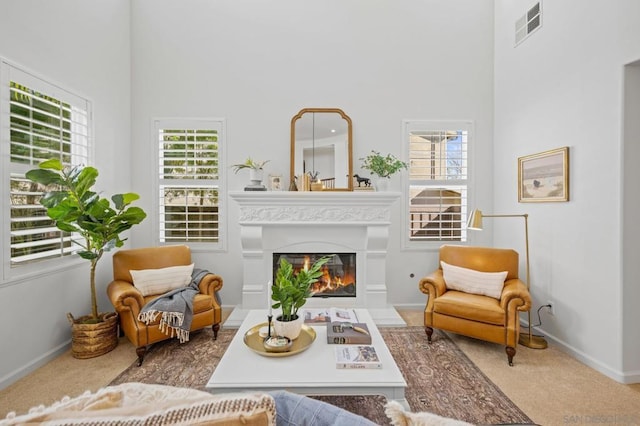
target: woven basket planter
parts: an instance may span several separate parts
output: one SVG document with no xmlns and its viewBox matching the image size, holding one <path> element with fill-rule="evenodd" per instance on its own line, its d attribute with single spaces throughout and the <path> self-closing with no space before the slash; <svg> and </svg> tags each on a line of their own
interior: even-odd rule
<svg viewBox="0 0 640 426">
<path fill-rule="evenodd" d="M 103 355 L 114 349 L 118 343 L 118 334 L 117 330 L 118 322 L 116 312 L 99 313 L 99 316 L 103 321 L 93 324 L 85 324 L 84 321 L 90 318 L 89 315 L 74 319 L 70 313 L 66 314 L 72 326 L 72 354 L 74 358 L 83 359 L 91 358 Z"/>
</svg>

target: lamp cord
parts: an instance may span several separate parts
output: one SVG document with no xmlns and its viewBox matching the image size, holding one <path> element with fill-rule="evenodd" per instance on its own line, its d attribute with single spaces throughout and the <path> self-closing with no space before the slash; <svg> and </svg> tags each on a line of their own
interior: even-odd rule
<svg viewBox="0 0 640 426">
<path fill-rule="evenodd" d="M 538 319 L 538 323 L 536 324 L 532 324 L 531 327 L 533 328 L 541 326 L 542 324 L 540 312 L 543 308 L 549 308 L 553 307 L 549 304 L 547 304 L 539 307 L 536 312 L 537 314 Z M 520 326 L 523 327 L 523 325 Z"/>
</svg>

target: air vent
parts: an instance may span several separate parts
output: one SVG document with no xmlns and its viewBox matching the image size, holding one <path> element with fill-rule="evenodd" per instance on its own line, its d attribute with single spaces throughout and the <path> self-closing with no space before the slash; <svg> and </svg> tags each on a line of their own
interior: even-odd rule
<svg viewBox="0 0 640 426">
<path fill-rule="evenodd" d="M 515 28 L 515 44 L 516 46 L 526 39 L 531 34 L 541 26 L 542 21 L 541 2 L 538 2 L 532 7 L 520 18 L 516 21 Z"/>
</svg>

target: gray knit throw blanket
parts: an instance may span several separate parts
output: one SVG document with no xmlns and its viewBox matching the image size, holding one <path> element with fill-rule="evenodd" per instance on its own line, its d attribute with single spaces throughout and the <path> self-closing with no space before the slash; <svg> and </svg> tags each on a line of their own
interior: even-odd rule
<svg viewBox="0 0 640 426">
<path fill-rule="evenodd" d="M 199 284 L 203 277 L 210 271 L 194 268 L 191 277 L 191 281 L 188 286 L 172 290 L 145 305 L 142 309 L 138 316 L 138 320 L 147 324 L 154 322 L 158 315 L 161 315 L 159 326 L 159 330 L 172 337 L 176 336 L 182 343 L 189 341 L 189 336 L 190 328 L 193 317 L 193 300 L 195 295 L 199 293 Z"/>
</svg>

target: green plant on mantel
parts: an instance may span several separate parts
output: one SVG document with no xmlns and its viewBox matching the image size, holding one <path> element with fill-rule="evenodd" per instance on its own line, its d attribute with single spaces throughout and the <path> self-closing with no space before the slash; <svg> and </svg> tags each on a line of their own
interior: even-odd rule
<svg viewBox="0 0 640 426">
<path fill-rule="evenodd" d="M 261 170 L 265 164 L 271 160 L 259 161 L 254 160 L 249 156 L 244 163 L 236 164 L 231 166 L 237 174 L 240 170 L 244 169 Z"/>
<path fill-rule="evenodd" d="M 84 323 L 96 323 L 101 322 L 97 306 L 95 279 L 96 266 L 104 252 L 116 247 L 121 247 L 126 239 L 121 238 L 120 234 L 144 220 L 146 213 L 139 207 L 128 207 L 131 203 L 139 198 L 138 194 L 132 193 L 115 194 L 111 198 L 114 204 L 113 208 L 108 200 L 92 190 L 99 172 L 94 167 L 74 166 L 64 167 L 58 159 L 49 159 L 39 164 L 39 168 L 28 171 L 25 176 L 32 181 L 53 188 L 43 193 L 40 203 L 47 208 L 47 215 L 55 221 L 56 227 L 64 232 L 81 235 L 85 242 L 74 240 L 74 243 L 80 246 L 79 256 L 90 261 L 91 317 Z"/>
<path fill-rule="evenodd" d="M 285 322 L 294 320 L 298 318 L 298 310 L 305 304 L 307 299 L 311 296 L 311 287 L 322 275 L 322 266 L 328 262 L 332 256 L 324 256 L 317 260 L 308 269 L 302 269 L 296 273 L 291 263 L 283 257 L 280 258 L 279 268 L 277 270 L 275 282 L 272 286 L 272 292 L 271 299 L 277 302 L 272 305 L 273 309 L 281 308 L 282 312 L 282 316 L 281 320 Z"/>
<path fill-rule="evenodd" d="M 383 155 L 376 151 L 372 150 L 368 156 L 364 158 L 360 158 L 363 162 L 361 167 L 382 178 L 389 178 L 394 174 L 398 172 L 402 169 L 407 169 L 408 165 L 391 154 Z"/>
</svg>

